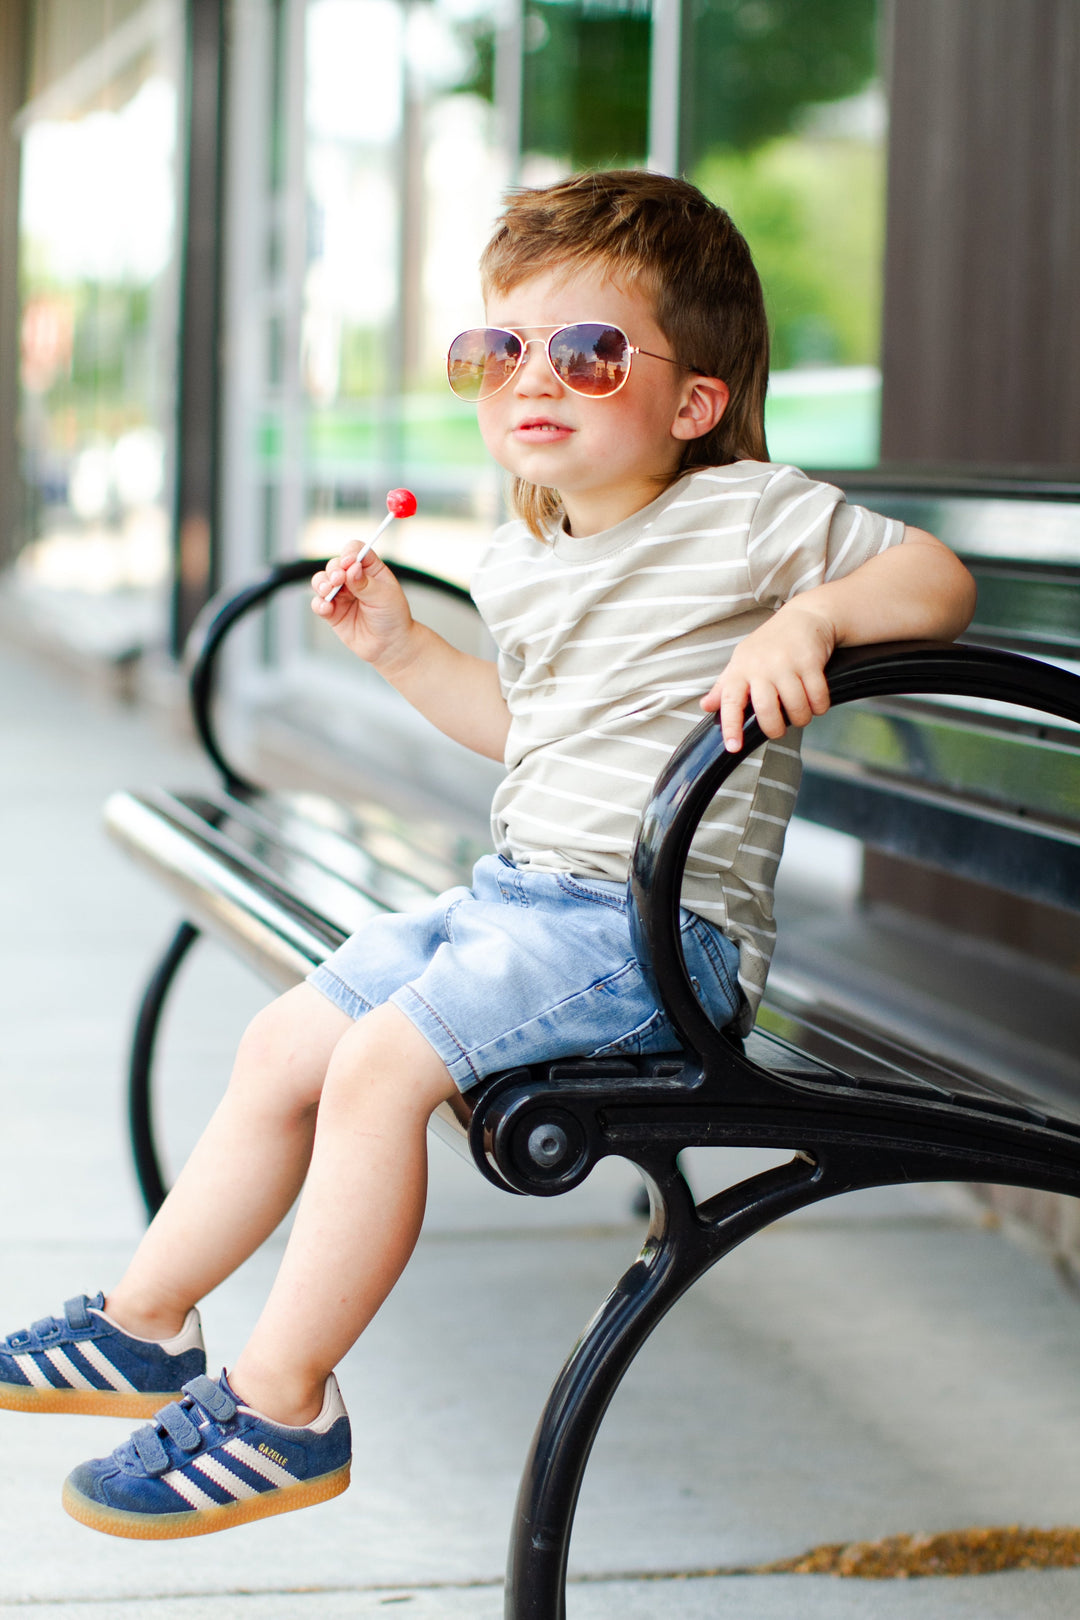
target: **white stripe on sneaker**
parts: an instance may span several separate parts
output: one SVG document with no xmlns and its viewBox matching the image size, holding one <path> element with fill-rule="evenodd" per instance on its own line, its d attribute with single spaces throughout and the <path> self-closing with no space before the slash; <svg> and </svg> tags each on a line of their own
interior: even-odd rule
<svg viewBox="0 0 1080 1620">
<path fill-rule="evenodd" d="M 106 1356 L 96 1343 L 90 1340 L 78 1342 L 77 1347 L 80 1353 L 107 1382 L 114 1391 L 123 1392 L 135 1392 L 135 1387 L 114 1365 Z"/>
<path fill-rule="evenodd" d="M 235 1457 L 251 1469 L 275 1485 L 280 1486 L 292 1485 L 299 1482 L 297 1477 L 275 1463 L 263 1453 L 240 1439 L 233 1439 L 223 1446 L 222 1451 Z"/>
<path fill-rule="evenodd" d="M 194 1459 L 191 1466 L 198 1469 L 222 1489 L 226 1491 L 238 1500 L 248 1499 L 262 1494 L 253 1486 L 243 1480 L 214 1457 L 208 1456 Z"/>
<path fill-rule="evenodd" d="M 162 1475 L 162 1483 L 166 1484 L 194 1509 L 199 1510 L 215 1507 L 219 1505 L 214 1499 L 204 1492 L 178 1468 Z"/>
<path fill-rule="evenodd" d="M 27 1353 L 15 1354 L 12 1358 L 15 1364 L 24 1375 L 32 1387 L 39 1389 L 51 1389 L 55 1387 L 41 1369 L 32 1355 Z"/>
<path fill-rule="evenodd" d="M 96 1387 L 75 1365 L 62 1349 L 51 1349 L 44 1352 L 48 1360 L 72 1388 L 98 1393 Z"/>
</svg>

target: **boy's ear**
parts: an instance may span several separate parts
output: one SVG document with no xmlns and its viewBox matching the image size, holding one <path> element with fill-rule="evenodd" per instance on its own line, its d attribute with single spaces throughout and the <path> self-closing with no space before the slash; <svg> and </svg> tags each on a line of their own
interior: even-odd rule
<svg viewBox="0 0 1080 1620">
<path fill-rule="evenodd" d="M 715 428 L 723 416 L 729 402 L 729 389 L 725 382 L 716 378 L 696 375 L 691 379 L 671 428 L 672 436 L 681 440 L 692 440 L 703 436 Z"/>
</svg>

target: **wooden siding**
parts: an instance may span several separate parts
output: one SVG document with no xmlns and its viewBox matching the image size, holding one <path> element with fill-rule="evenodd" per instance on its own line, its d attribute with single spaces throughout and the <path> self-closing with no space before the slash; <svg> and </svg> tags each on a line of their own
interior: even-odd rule
<svg viewBox="0 0 1080 1620">
<path fill-rule="evenodd" d="M 884 380 L 882 458 L 885 462 L 1076 469 L 1080 464 L 1080 7 L 1075 0 L 893 0 L 889 31 L 891 117 L 883 358 Z"/>
</svg>

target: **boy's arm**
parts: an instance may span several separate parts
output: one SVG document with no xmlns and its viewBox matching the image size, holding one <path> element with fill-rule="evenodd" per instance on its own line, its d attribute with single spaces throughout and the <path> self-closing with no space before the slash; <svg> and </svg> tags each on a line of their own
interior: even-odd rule
<svg viewBox="0 0 1080 1620">
<path fill-rule="evenodd" d="M 313 577 L 313 612 L 323 618 L 353 652 L 369 663 L 417 709 L 446 735 L 485 756 L 502 762 L 510 723 L 509 710 L 502 693 L 497 666 L 492 661 L 461 652 L 428 627 L 413 620 L 404 592 L 389 568 L 372 551 L 356 567 L 355 555 L 345 554 Z M 331 603 L 325 597 L 337 586 L 342 587 Z"/>
<path fill-rule="evenodd" d="M 975 584 L 966 568 L 946 546 L 926 532 L 908 526 L 903 542 L 872 558 L 845 577 L 802 592 L 783 604 L 767 622 L 743 640 L 700 707 L 709 712 L 719 711 L 727 749 L 737 751 L 742 745 L 743 716 L 748 701 L 767 736 L 781 737 L 788 723 L 801 727 L 830 706 L 824 669 L 835 648 L 899 640 L 951 640 L 967 626 L 975 609 Z"/>
</svg>

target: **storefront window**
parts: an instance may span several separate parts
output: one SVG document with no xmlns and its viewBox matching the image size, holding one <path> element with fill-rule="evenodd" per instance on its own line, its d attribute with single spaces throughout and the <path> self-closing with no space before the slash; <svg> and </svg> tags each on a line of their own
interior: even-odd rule
<svg viewBox="0 0 1080 1620">
<path fill-rule="evenodd" d="M 496 139 L 494 108 L 484 89 L 476 41 L 490 40 L 494 28 L 484 0 L 308 0 L 304 133 L 307 249 L 302 301 L 300 386 L 305 420 L 303 549 L 314 554 L 331 551 L 384 516 L 387 490 L 405 485 L 417 495 L 419 514 L 387 535 L 387 553 L 467 580 L 480 541 L 496 517 L 498 488 L 471 412 L 450 395 L 445 379 L 445 352 L 452 335 L 481 318 L 476 262 L 491 229 L 509 168 Z M 360 62 L 381 64 L 358 96 L 355 69 Z"/>
<path fill-rule="evenodd" d="M 877 462 L 880 413 L 879 356 L 885 178 L 886 103 L 878 77 L 878 0 L 692 0 L 684 26 L 681 125 L 685 172 L 715 200 L 729 209 L 750 243 L 765 286 L 773 345 L 767 423 L 772 459 L 835 468 L 873 465 Z"/>
<path fill-rule="evenodd" d="M 539 184 L 585 168 L 642 167 L 647 157 L 651 22 L 648 0 L 531 0 L 525 7 L 523 34 L 522 174 L 527 183 Z"/>
<path fill-rule="evenodd" d="M 169 467 L 174 378 L 178 17 L 159 5 L 83 5 L 71 0 L 38 0 L 30 15 L 29 99 L 17 123 L 22 142 L 20 213 L 21 386 L 19 430 L 23 508 L 18 578 L 25 586 L 44 588 L 55 605 L 109 597 L 118 605 L 115 634 L 135 643 L 160 635 L 169 567 Z"/>
</svg>

